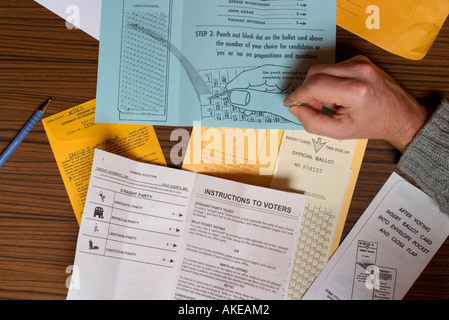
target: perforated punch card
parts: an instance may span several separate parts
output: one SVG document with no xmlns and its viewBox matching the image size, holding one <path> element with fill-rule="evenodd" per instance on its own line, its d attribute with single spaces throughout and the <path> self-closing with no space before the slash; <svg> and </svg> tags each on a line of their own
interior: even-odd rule
<svg viewBox="0 0 449 320">
<path fill-rule="evenodd" d="M 341 141 L 315 135 L 302 131 L 284 131 L 276 167 L 271 184 L 272 188 L 306 194 L 306 203 L 302 226 L 294 263 L 292 276 L 289 289 L 289 299 L 299 299 L 324 267 L 330 256 L 338 247 L 362 162 L 367 144 L 367 140 L 351 140 Z"/>
</svg>

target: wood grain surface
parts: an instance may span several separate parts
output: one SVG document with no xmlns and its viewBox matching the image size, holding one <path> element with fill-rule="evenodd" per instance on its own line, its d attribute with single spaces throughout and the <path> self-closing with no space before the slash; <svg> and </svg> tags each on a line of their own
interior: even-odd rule
<svg viewBox="0 0 449 320">
<path fill-rule="evenodd" d="M 65 299 L 67 293 L 66 280 L 69 275 L 66 268 L 73 264 L 78 230 L 78 226 L 42 124 L 38 123 L 5 165 L 0 170 L 0 299 Z M 5 148 L 31 116 L 37 107 L 49 97 L 53 97 L 47 116 L 95 98 L 99 42 L 79 30 L 66 28 L 65 21 L 31 0 L 0 0 L 0 152 Z M 449 97 L 449 21 L 444 26 L 428 55 L 422 61 L 412 61 L 393 55 L 342 29 L 337 29 L 337 60 L 340 61 L 358 54 L 365 54 L 389 73 L 416 98 L 430 108 L 435 108 L 442 96 Z M 370 140 L 344 230 L 346 235 L 393 171 L 399 172 L 396 166 L 400 154 L 385 141 Z M 408 293 L 405 299 L 449 299 L 449 242 L 447 240 Z M 172 146 L 178 142 L 169 140 L 173 127 L 155 127 L 167 160 Z"/>
</svg>

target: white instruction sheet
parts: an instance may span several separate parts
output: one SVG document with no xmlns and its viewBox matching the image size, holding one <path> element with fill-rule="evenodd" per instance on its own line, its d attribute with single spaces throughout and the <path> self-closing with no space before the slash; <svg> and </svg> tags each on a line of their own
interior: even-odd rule
<svg viewBox="0 0 449 320">
<path fill-rule="evenodd" d="M 291 261 L 295 252 L 304 205 L 304 196 L 240 183 L 171 168 L 137 162 L 96 149 L 87 198 L 80 229 L 68 299 L 280 299 L 285 298 L 291 271 Z"/>
<path fill-rule="evenodd" d="M 35 0 L 35 1 L 58 15 L 67 21 L 66 25 L 68 29 L 77 28 L 82 30 L 99 41 L 100 33 L 101 12 L 102 0 Z"/>
<path fill-rule="evenodd" d="M 394 172 L 343 242 L 324 269 L 303 297 L 306 300 L 399 300 L 403 298 L 434 255 L 449 235 L 449 216 L 441 213 L 436 202 Z"/>
</svg>

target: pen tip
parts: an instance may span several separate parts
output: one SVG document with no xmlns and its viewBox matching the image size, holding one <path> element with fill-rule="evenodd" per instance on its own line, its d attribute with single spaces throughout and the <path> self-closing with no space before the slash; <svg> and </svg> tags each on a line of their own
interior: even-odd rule
<svg viewBox="0 0 449 320">
<path fill-rule="evenodd" d="M 51 97 L 40 107 L 40 111 L 43 113 L 45 112 L 52 99 L 52 97 Z"/>
</svg>

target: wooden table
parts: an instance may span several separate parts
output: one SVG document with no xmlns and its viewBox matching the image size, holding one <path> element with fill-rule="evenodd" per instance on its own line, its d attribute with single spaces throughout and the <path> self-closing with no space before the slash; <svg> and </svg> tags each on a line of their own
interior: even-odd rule
<svg viewBox="0 0 449 320">
<path fill-rule="evenodd" d="M 0 299 L 65 299 L 67 293 L 66 280 L 69 275 L 67 268 L 73 264 L 78 230 L 78 226 L 42 124 L 38 123 L 18 149 L 0 170 Z M 95 98 L 99 42 L 79 30 L 66 29 L 65 21 L 32 0 L 1 0 L 0 5 L 0 150 L 4 149 L 27 121 L 38 106 L 50 96 L 54 98 L 47 115 L 50 115 Z M 430 107 L 435 107 L 442 96 L 449 97 L 449 21 L 447 21 L 427 57 L 420 61 L 411 61 L 388 53 L 340 28 L 337 33 L 337 60 L 341 61 L 356 54 L 365 54 L 389 73 L 416 98 Z M 371 140 L 368 146 L 343 234 L 346 235 L 393 171 L 398 171 L 396 164 L 401 154 L 384 141 Z M 407 294 L 406 299 L 449 299 L 449 240 L 447 240 Z M 155 127 L 167 160 L 172 146 L 178 142 L 169 140 L 173 128 Z"/>
</svg>

